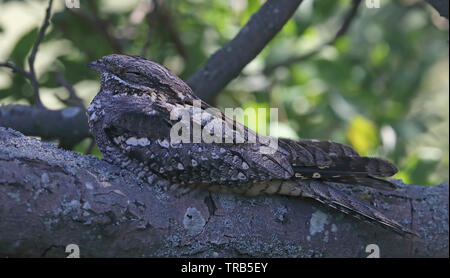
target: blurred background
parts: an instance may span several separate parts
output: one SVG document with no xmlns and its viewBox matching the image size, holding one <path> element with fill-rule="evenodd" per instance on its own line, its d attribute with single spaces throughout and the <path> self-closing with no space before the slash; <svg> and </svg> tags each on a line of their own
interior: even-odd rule
<svg viewBox="0 0 450 278">
<path fill-rule="evenodd" d="M 229 107 L 277 107 L 279 127 L 276 135 L 280 137 L 329 139 L 351 145 L 363 155 L 386 157 L 399 166 L 400 171 L 394 178 L 401 178 L 406 183 L 431 185 L 449 181 L 449 91 L 448 22 L 425 2 L 412 0 L 382 0 L 380 8 L 368 8 L 363 1 L 346 32 L 333 39 L 352 4 L 351 0 L 305 0 L 281 31 L 250 64 L 245 67 L 242 73 L 214 98 L 207 102 L 222 109 Z M 185 80 L 201 67 L 211 55 L 233 38 L 264 2 L 259 0 L 183 0 L 146 1 L 130 0 L 81 1 L 79 9 L 68 10 L 63 1 L 55 1 L 50 26 L 37 54 L 35 66 L 44 105 L 51 109 L 60 109 L 66 106 L 60 99 L 68 96 L 67 90 L 58 83 L 53 72 L 59 70 L 74 87 L 77 94 L 88 105 L 99 89 L 99 77 L 85 66 L 88 62 L 112 53 L 123 53 L 143 56 L 164 65 Z M 0 1 L 0 61 L 9 61 L 26 69 L 26 60 L 44 18 L 47 1 L 5 1 Z M 34 104 L 32 88 L 26 79 L 5 68 L 0 68 L 0 104 Z M 84 153 L 92 140 L 87 138 L 72 148 L 76 151 Z M 91 154 L 101 156 L 95 147 Z M 247 122 L 248 127 L 255 127 L 257 123 Z M 306 55 L 312 51 L 316 55 Z"/>
</svg>

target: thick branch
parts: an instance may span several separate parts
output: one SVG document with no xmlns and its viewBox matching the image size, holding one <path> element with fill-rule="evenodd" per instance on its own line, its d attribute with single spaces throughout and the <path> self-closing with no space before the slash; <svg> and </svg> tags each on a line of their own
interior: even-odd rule
<svg viewBox="0 0 450 278">
<path fill-rule="evenodd" d="M 12 128 L 18 130 L 27 135 L 32 136 L 38 136 L 44 139 L 59 139 L 63 146 L 69 146 L 79 142 L 90 135 L 87 123 L 87 119 L 84 108 L 78 107 L 68 107 L 61 110 L 50 110 L 43 107 L 19 105 L 7 105 L 5 106 L 0 106 L 0 126 Z"/>
<path fill-rule="evenodd" d="M 386 214 L 421 233 L 422 240 L 406 240 L 395 234 L 326 208 L 318 203 L 301 199 L 275 196 L 253 198 L 199 191 L 180 196 L 163 190 L 167 182 L 154 177 L 151 186 L 140 181 L 132 174 L 91 156 L 84 156 L 55 148 L 50 144 L 26 137 L 17 132 L 0 128 L 0 256 L 19 257 L 66 257 L 65 246 L 73 243 L 79 245 L 81 257 L 263 257 L 366 257 L 365 249 L 368 244 L 378 244 L 381 257 L 449 257 L 448 234 L 448 184 L 431 187 L 402 185 L 399 181 L 400 190 L 393 193 L 368 191 L 363 188 L 346 188 L 347 192 L 370 199 Z"/>
<path fill-rule="evenodd" d="M 239 32 L 229 43 L 212 55 L 202 68 L 189 78 L 187 82 L 196 94 L 198 96 L 206 101 L 210 100 L 233 79 L 234 79 L 249 62 L 255 58 L 270 40 L 274 37 L 296 10 L 302 0 L 267 0 Z"/>
</svg>

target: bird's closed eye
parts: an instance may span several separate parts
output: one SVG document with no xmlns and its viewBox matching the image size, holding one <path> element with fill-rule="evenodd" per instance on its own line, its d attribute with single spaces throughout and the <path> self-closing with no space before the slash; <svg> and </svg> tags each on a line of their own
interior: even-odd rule
<svg viewBox="0 0 450 278">
<path fill-rule="evenodd" d="M 140 76 L 142 74 L 140 72 L 134 71 L 127 71 L 126 74 L 128 74 L 136 76 Z"/>
</svg>

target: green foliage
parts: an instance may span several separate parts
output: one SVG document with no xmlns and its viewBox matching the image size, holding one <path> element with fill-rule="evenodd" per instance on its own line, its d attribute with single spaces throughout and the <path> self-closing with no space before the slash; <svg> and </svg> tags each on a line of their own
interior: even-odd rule
<svg viewBox="0 0 450 278">
<path fill-rule="evenodd" d="M 448 74 L 448 31 L 439 30 L 433 22 L 430 8 L 423 5 L 404 6 L 403 1 L 383 1 L 380 9 L 369 9 L 362 3 L 350 29 L 331 45 L 324 48 L 316 55 L 300 62 L 281 67 L 268 74 L 263 74 L 264 67 L 306 53 L 332 38 L 353 1 L 305 1 L 275 39 L 271 41 L 263 51 L 217 98 L 214 104 L 219 107 L 279 107 L 280 136 L 329 139 L 352 145 L 365 155 L 380 155 L 394 161 L 401 170 L 397 177 L 416 184 L 434 184 L 448 180 L 448 109 L 434 109 L 441 103 L 448 103 L 448 77 L 442 77 Z M 51 26 L 43 45 L 65 42 L 68 49 L 49 54 L 53 64 L 38 75 L 42 88 L 59 88 L 52 71 L 56 69 L 62 71 L 69 82 L 76 85 L 88 80 L 98 81 L 98 77 L 85 67 L 86 63 L 117 51 L 119 45 L 126 54 L 139 55 L 150 34 L 147 57 L 167 66 L 186 80 L 207 60 L 209 56 L 235 36 L 239 30 L 264 1 L 258 0 L 211 0 L 163 1 L 164 13 L 137 20 L 138 4 L 143 1 L 81 1 L 81 8 L 75 13 L 61 5 L 55 8 Z M 2 69 L 0 73 L 8 76 L 11 81 L 0 85 L 0 99 L 33 101 L 30 87 L 22 76 L 9 74 Z M 0 53 L 19 66 L 26 66 L 26 60 L 37 33 L 37 25 L 21 33 L 9 53 Z M 36 5 L 22 4 L 24 13 L 37 13 Z M 89 101 L 96 94 L 96 90 L 77 92 Z M 86 19 L 94 17 L 94 5 L 103 25 Z M 76 151 L 84 152 L 90 142 L 86 141 L 75 147 Z M 46 1 L 42 1 L 40 13 L 44 13 Z M 0 19 L 4 33 L 9 27 Z M 5 1 L 0 7 L 10 5 L 15 1 Z M 146 22 L 151 19 L 150 33 Z"/>
<path fill-rule="evenodd" d="M 23 35 L 17 42 L 12 52 L 10 53 L 9 58 L 11 62 L 20 67 L 24 67 L 26 63 L 26 59 L 32 47 L 37 35 L 38 31 L 37 27 L 31 30 Z M 24 98 L 28 101 L 32 102 L 33 100 L 31 88 L 25 81 L 24 77 L 20 75 L 14 75 L 12 79 L 11 86 L 7 89 L 0 89 L 0 99 L 9 96 L 15 99 L 20 99 Z"/>
</svg>

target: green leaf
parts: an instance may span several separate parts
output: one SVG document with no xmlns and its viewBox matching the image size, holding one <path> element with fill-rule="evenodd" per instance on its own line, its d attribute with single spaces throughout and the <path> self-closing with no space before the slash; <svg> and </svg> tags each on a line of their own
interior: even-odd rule
<svg viewBox="0 0 450 278">
<path fill-rule="evenodd" d="M 23 35 L 18 41 L 15 45 L 11 54 L 9 58 L 12 62 L 19 67 L 23 67 L 27 55 L 30 51 L 34 43 L 37 36 L 38 30 L 37 26 L 31 30 Z"/>
</svg>

